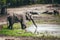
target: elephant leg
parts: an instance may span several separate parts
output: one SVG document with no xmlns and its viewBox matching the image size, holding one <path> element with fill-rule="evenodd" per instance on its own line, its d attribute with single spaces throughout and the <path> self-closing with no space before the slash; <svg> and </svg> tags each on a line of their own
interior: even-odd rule
<svg viewBox="0 0 60 40">
<path fill-rule="evenodd" d="M 8 29 L 10 29 L 10 25 L 9 23 Z"/>
<path fill-rule="evenodd" d="M 21 24 L 21 29 L 23 29 L 23 24 Z"/>
<path fill-rule="evenodd" d="M 13 24 L 11 24 L 10 27 L 10 29 L 13 29 Z"/>
<path fill-rule="evenodd" d="M 8 29 L 13 29 L 13 24 L 9 24 Z"/>
<path fill-rule="evenodd" d="M 21 24 L 21 29 L 26 29 L 26 25 L 25 24 Z"/>
<path fill-rule="evenodd" d="M 26 25 L 24 23 L 23 25 L 23 29 L 26 29 Z"/>
</svg>

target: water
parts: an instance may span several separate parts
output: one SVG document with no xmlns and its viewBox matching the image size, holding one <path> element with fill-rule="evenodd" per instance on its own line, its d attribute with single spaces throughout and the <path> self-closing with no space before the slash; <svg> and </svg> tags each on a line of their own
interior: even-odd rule
<svg viewBox="0 0 60 40">
<path fill-rule="evenodd" d="M 34 33 L 36 29 L 37 34 L 38 33 L 44 33 L 49 34 L 53 35 L 51 34 L 56 35 L 60 35 L 60 25 L 52 24 L 37 24 L 37 31 L 36 28 L 34 25 L 29 26 L 31 27 L 26 28 L 27 33 L 28 32 L 30 32 Z"/>
</svg>

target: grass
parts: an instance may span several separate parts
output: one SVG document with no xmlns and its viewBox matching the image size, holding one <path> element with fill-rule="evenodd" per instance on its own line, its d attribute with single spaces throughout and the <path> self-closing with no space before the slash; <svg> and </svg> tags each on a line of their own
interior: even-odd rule
<svg viewBox="0 0 60 40">
<path fill-rule="evenodd" d="M 0 30 L 0 34 L 10 36 L 34 36 L 34 34 L 25 32 L 25 30 L 22 30 L 20 24 L 21 23 L 16 23 L 13 25 L 13 29 L 11 30 L 7 29 L 7 25 L 4 25 L 2 30 Z M 30 22 L 27 23 L 30 24 Z"/>
<path fill-rule="evenodd" d="M 22 30 L 19 23 L 15 23 L 13 26 L 14 29 L 11 30 L 7 29 L 7 25 L 4 25 L 2 30 L 0 30 L 0 34 L 8 36 L 21 37 L 19 36 L 26 37 L 39 37 L 42 38 L 40 37 L 45 38 L 60 38 L 60 37 L 55 37 L 51 35 L 47 34 L 47 36 L 43 34 L 45 33 L 37 34 L 36 34 L 25 32 L 25 30 Z M 28 23 L 30 26 L 32 22 L 28 22 Z"/>
<path fill-rule="evenodd" d="M 1 31 L 0 29 L 0 34 L 6 35 L 9 36 L 32 36 L 34 34 L 30 33 L 25 33 L 25 31 L 24 30 L 14 29 L 14 30 L 2 29 Z"/>
</svg>

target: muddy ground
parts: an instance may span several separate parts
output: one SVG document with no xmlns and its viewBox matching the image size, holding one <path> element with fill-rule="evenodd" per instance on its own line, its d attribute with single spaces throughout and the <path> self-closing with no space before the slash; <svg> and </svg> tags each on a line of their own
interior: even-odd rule
<svg viewBox="0 0 60 40">
<path fill-rule="evenodd" d="M 60 40 L 60 38 L 45 38 L 41 37 L 43 38 L 35 37 L 10 37 L 6 36 L 8 37 L 0 37 L 0 40 Z"/>
</svg>

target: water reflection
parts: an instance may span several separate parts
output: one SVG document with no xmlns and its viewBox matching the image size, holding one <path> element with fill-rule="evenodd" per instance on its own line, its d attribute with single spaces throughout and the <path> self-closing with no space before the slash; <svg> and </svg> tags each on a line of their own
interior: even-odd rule
<svg viewBox="0 0 60 40">
<path fill-rule="evenodd" d="M 60 25 L 52 24 L 37 24 L 38 27 L 37 28 L 36 32 L 41 33 L 47 33 L 55 35 L 60 35 Z M 34 33 L 36 28 L 34 25 L 29 26 L 31 27 L 26 28 L 27 33 L 28 32 L 30 32 Z"/>
</svg>

